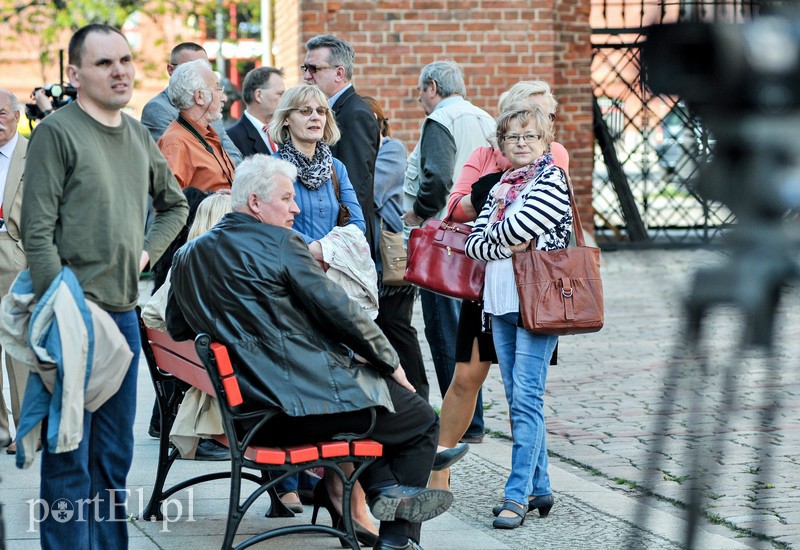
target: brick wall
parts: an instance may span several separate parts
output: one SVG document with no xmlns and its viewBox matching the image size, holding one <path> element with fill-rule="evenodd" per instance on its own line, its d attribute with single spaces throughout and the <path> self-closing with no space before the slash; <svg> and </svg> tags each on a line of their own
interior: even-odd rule
<svg viewBox="0 0 800 550">
<path fill-rule="evenodd" d="M 552 0 L 290 0 L 277 0 L 275 42 L 278 52 L 274 63 L 286 71 L 288 86 L 301 80 L 298 67 L 302 63 L 305 41 L 316 34 L 331 33 L 349 41 L 356 49 L 356 66 L 353 81 L 359 93 L 376 97 L 383 103 L 396 137 L 405 141 L 410 152 L 418 138 L 419 127 L 424 115 L 417 100 L 416 86 L 420 69 L 429 62 L 452 58 L 463 66 L 467 88 L 467 99 L 495 116 L 498 95 L 519 80 L 542 79 L 550 83 L 559 102 L 556 139 L 566 146 L 571 156 L 570 172 L 574 182 L 582 217 L 592 227 L 591 206 L 592 136 L 589 3 Z"/>
</svg>

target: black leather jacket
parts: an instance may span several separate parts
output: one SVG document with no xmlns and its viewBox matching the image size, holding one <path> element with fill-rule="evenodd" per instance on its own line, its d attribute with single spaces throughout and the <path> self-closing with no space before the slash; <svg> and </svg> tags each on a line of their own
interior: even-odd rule
<svg viewBox="0 0 800 550">
<path fill-rule="evenodd" d="M 180 337 L 182 316 L 194 332 L 204 332 L 229 347 L 239 364 L 239 383 L 246 401 L 282 408 L 287 415 L 298 416 L 347 412 L 377 406 L 393 410 L 384 375 L 391 374 L 400 361 L 386 337 L 360 306 L 351 301 L 341 287 L 329 280 L 312 256 L 302 238 L 292 230 L 264 224 L 248 214 L 235 212 L 226 216 L 211 231 L 188 243 L 175 254 L 171 276 L 172 288 L 167 317 L 169 332 L 176 338 Z M 354 364 L 351 349 L 366 359 L 370 365 Z"/>
</svg>

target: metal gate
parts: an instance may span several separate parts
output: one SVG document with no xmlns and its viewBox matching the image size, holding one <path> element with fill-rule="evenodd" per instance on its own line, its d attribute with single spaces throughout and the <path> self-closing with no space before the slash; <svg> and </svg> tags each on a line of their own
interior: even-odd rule
<svg viewBox="0 0 800 550">
<path fill-rule="evenodd" d="M 707 244 L 719 239 L 735 219 L 722 204 L 706 200 L 695 191 L 695 182 L 703 167 L 713 156 L 714 140 L 700 120 L 678 97 L 653 95 L 641 81 L 640 48 L 645 39 L 646 28 L 653 24 L 689 21 L 739 23 L 756 16 L 767 8 L 790 4 L 786 1 L 766 0 L 721 0 L 707 1 L 649 0 L 592 0 L 592 31 L 595 146 L 594 150 L 593 199 L 596 239 L 601 246 L 662 246 Z"/>
</svg>

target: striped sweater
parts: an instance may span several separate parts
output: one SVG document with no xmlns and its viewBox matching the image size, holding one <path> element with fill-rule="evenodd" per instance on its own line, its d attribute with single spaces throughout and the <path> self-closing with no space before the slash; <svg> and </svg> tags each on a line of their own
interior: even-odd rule
<svg viewBox="0 0 800 550">
<path fill-rule="evenodd" d="M 491 195 L 483 207 L 471 233 L 466 242 L 466 255 L 472 258 L 489 261 L 510 258 L 512 254 L 508 246 L 524 243 L 533 239 L 537 249 L 546 250 L 565 248 L 569 242 L 572 226 L 572 216 L 566 177 L 560 168 L 550 165 L 544 169 L 516 200 L 523 201 L 519 211 L 498 222 L 488 222 L 496 207 L 496 201 Z"/>
</svg>

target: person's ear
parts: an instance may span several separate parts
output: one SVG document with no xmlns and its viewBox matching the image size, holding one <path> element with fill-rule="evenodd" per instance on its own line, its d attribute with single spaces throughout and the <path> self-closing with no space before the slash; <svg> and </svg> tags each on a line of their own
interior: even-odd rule
<svg viewBox="0 0 800 550">
<path fill-rule="evenodd" d="M 196 90 L 194 96 L 194 100 L 196 104 L 201 106 L 205 105 L 206 102 L 203 90 Z"/>
<path fill-rule="evenodd" d="M 67 75 L 68 79 L 72 85 L 76 88 L 80 88 L 80 83 L 78 75 L 78 67 L 70 63 L 67 68 Z"/>
</svg>

